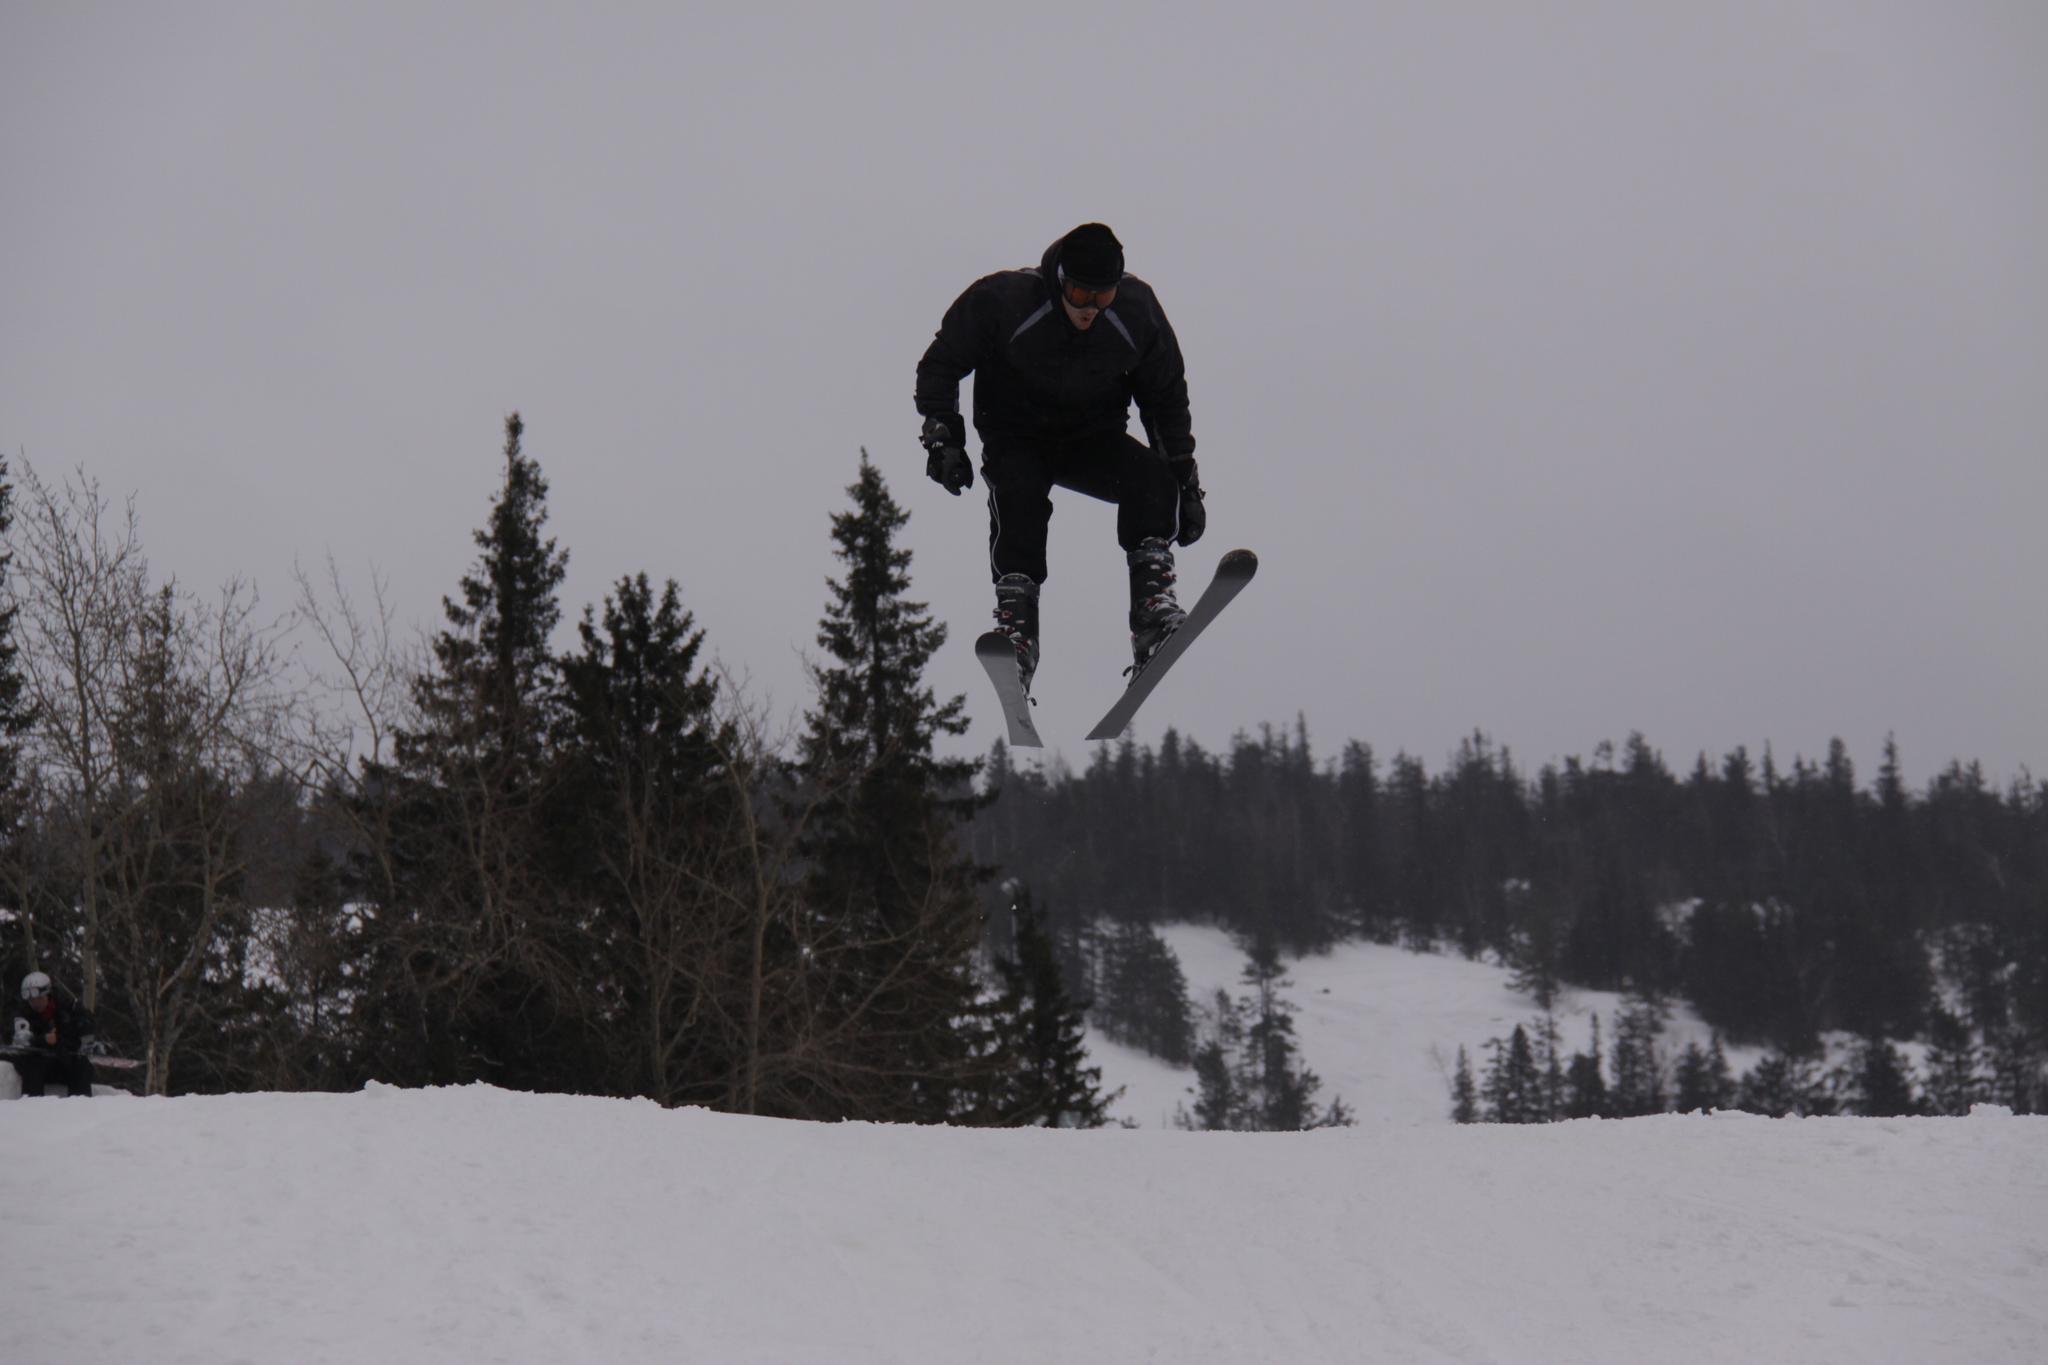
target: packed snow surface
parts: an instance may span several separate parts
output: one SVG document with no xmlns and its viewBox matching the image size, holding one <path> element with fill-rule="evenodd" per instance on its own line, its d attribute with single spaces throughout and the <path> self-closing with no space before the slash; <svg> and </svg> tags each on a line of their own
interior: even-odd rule
<svg viewBox="0 0 2048 1365">
<path fill-rule="evenodd" d="M 871 1362 L 1216 1361 L 2012 1362 L 2048 1360 L 2048 1119 L 1772 1120 L 1734 1114 L 1512 1128 L 1378 1122 L 1310 1134 L 1204 1134 L 1150 1130 L 999 1132 L 805 1124 L 479 1087 L 421 1092 L 374 1087 L 359 1094 L 25 1101 L 0 1110 L 9 1158 L 0 1168 L 0 1291 L 15 1365 L 104 1362 Z"/>
<path fill-rule="evenodd" d="M 0 1359 L 11 1365 L 284 1362 L 834 1362 L 1684 1362 L 2037 1362 L 2048 1359 L 2048 1121 L 1986 1109 L 1967 1119 L 1768 1119 L 1736 1114 L 1463 1129 L 1447 1122 L 1442 1057 L 1525 1021 L 1532 1009 L 1481 965 L 1354 947 L 1294 967 L 1306 1058 L 1362 1117 L 1358 1127 L 1305 1134 L 1198 1134 L 1158 1126 L 1186 1076 L 1105 1047 L 1109 1080 L 1132 1082 L 1141 1130 L 999 1132 L 777 1122 L 621 1101 L 463 1089 L 174 1099 L 33 1100 L 1 1105 Z M 1234 982 L 1237 961 L 1220 935 L 1174 932 L 1193 989 Z M 1570 1037 L 1602 1001 L 1581 998 L 1565 1010 Z"/>
</svg>

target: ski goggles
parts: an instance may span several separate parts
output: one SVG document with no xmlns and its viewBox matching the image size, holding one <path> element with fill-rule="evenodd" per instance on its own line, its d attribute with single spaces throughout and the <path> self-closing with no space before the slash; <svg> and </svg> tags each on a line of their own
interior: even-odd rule
<svg viewBox="0 0 2048 1365">
<path fill-rule="evenodd" d="M 21 993 L 22 997 L 25 1001 L 34 1001 L 50 995 L 50 988 L 42 986 L 24 986 Z"/>
<path fill-rule="evenodd" d="M 1114 284 L 1098 288 L 1069 279 L 1061 267 L 1057 273 L 1064 300 L 1075 309 L 1105 308 L 1113 302 L 1118 291 L 1118 285 Z"/>
</svg>

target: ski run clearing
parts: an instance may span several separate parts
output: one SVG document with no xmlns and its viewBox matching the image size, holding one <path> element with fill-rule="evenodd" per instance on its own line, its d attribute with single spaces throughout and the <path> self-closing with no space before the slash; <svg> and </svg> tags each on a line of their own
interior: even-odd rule
<svg viewBox="0 0 2048 1365">
<path fill-rule="evenodd" d="M 1305 1059 L 1360 1116 L 1357 1127 L 1304 1134 L 1194 1134 L 1158 1126 L 1183 1096 L 1187 1076 L 1105 1045 L 1099 1055 L 1139 1130 L 982 1131 L 801 1124 L 490 1087 L 2 1105 L 0 1357 L 13 1365 L 282 1362 L 1189 1362 L 2037 1362 L 2048 1358 L 2048 1120 L 1983 1109 L 1968 1119 L 1769 1119 L 1731 1113 L 1515 1128 L 1451 1125 L 1442 1066 L 1534 1013 L 1484 965 L 1352 945 L 1292 967 Z M 1208 930 L 1172 931 L 1194 995 L 1235 982 L 1234 949 Z M 1579 997 L 1565 1011 L 1569 1045 L 1608 1001 Z"/>
</svg>

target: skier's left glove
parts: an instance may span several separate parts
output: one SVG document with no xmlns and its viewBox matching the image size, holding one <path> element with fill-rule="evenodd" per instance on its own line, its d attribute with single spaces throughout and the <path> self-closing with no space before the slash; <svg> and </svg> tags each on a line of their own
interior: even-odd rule
<svg viewBox="0 0 2048 1365">
<path fill-rule="evenodd" d="M 1196 462 L 1192 456 L 1174 463 L 1170 467 L 1179 486 L 1179 529 L 1176 539 L 1182 547 L 1190 546 L 1200 539 L 1206 528 L 1205 494 L 1200 486 Z"/>
<path fill-rule="evenodd" d="M 926 417 L 920 439 L 928 453 L 927 475 L 957 497 L 973 483 L 972 463 L 964 447 L 964 421 L 957 415 L 934 415 Z"/>
</svg>

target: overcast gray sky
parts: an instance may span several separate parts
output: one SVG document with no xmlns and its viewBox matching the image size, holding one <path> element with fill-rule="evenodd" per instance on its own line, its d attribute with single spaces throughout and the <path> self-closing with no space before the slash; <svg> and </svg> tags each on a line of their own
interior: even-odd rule
<svg viewBox="0 0 2048 1365">
<path fill-rule="evenodd" d="M 909 510 L 917 590 L 954 629 L 932 681 L 971 698 L 976 752 L 999 733 L 969 642 L 988 620 L 984 506 L 925 482 L 910 398 L 915 364 L 947 304 L 975 276 L 1028 263 L 1074 223 L 1107 220 L 1163 300 L 1186 350 L 1211 530 L 1182 560 L 1191 581 L 1233 544 L 1261 551 L 1261 580 L 1146 707 L 1141 739 L 1173 723 L 1205 744 L 1304 711 L 1325 755 L 1347 736 L 1440 763 L 1477 727 L 1532 766 L 1641 729 L 1676 767 L 1740 744 L 1817 757 L 1840 734 L 1865 773 L 1891 730 L 1916 781 L 1952 756 L 1981 757 L 1996 778 L 2048 774 L 2048 7 L 2037 3 L 833 5 L 0 4 L 0 447 L 51 475 L 78 464 L 137 501 L 153 566 L 198 587 L 244 572 L 282 609 L 294 557 L 389 575 L 402 617 L 429 626 L 472 558 L 514 408 L 552 485 L 552 528 L 571 553 L 569 616 L 629 571 L 676 578 L 715 650 L 793 712 L 832 565 L 827 527 L 866 445 Z M 1128 659 L 1112 508 L 1056 494 L 1038 723 L 1073 762 Z"/>
</svg>

